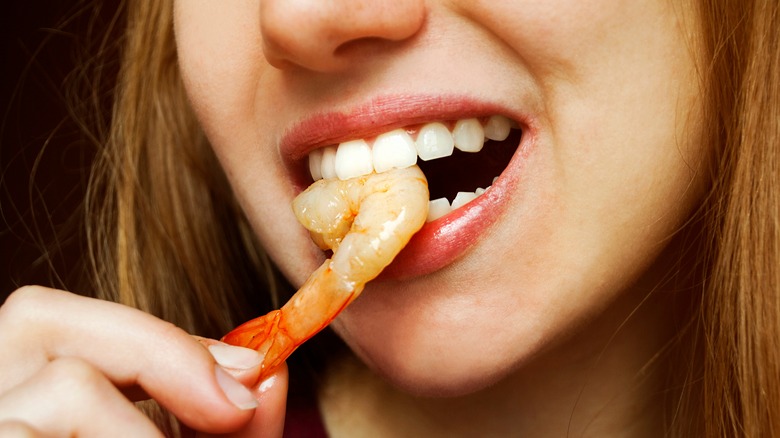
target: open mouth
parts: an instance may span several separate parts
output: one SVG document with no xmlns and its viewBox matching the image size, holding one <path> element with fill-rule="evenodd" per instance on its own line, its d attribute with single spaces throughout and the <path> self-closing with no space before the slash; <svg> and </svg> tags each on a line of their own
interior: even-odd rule
<svg viewBox="0 0 780 438">
<path fill-rule="evenodd" d="M 310 173 L 313 180 L 335 178 L 344 180 L 369 174 L 375 172 L 379 173 L 395 168 L 402 168 L 417 164 L 428 178 L 430 194 L 428 221 L 433 221 L 458 209 L 490 190 L 490 186 L 507 166 L 520 143 L 522 132 L 516 123 L 501 114 L 488 117 L 433 122 L 396 129 L 371 138 L 353 140 L 314 150 L 308 156 Z"/>
</svg>

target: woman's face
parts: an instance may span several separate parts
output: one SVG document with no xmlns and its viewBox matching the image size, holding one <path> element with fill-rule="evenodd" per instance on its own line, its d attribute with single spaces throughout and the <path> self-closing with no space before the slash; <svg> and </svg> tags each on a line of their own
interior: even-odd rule
<svg viewBox="0 0 780 438">
<path fill-rule="evenodd" d="M 260 240 L 279 267 L 296 286 L 325 259 L 292 214 L 291 200 L 311 182 L 306 156 L 313 150 L 404 128 L 414 136 L 431 123 L 441 121 L 450 132 L 457 121 L 501 115 L 510 118 L 518 129 L 505 141 L 485 142 L 483 151 L 434 160 L 426 171 L 435 197 L 483 188 L 498 178 L 484 195 L 426 226 L 382 277 L 369 284 L 363 295 L 332 324 L 335 329 L 367 364 L 397 384 L 420 393 L 462 393 L 493 383 L 574 328 L 606 309 L 656 263 L 661 250 L 690 214 L 702 194 L 701 169 L 706 153 L 699 143 L 696 86 L 688 12 L 674 2 L 649 0 L 615 2 L 604 0 L 432 1 L 402 0 L 367 2 L 293 0 L 215 2 L 208 0 L 189 0 L 176 3 L 176 31 L 181 69 L 191 102 Z"/>
</svg>

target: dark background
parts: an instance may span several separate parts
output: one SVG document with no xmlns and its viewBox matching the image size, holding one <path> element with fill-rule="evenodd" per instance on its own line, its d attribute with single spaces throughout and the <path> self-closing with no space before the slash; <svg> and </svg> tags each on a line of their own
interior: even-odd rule
<svg viewBox="0 0 780 438">
<path fill-rule="evenodd" d="M 99 36 L 114 12 L 110 7 L 97 8 L 97 3 L 75 1 L 29 0 L 4 2 L 0 8 L 2 40 L 0 94 L 0 304 L 11 291 L 24 284 L 37 284 L 70 289 L 77 287 L 80 270 L 77 262 L 84 250 L 80 207 L 88 175 L 88 169 L 95 152 L 94 142 L 87 139 L 75 113 L 80 101 L 71 90 L 84 89 L 88 79 L 77 74 L 89 58 L 95 36 Z"/>
</svg>

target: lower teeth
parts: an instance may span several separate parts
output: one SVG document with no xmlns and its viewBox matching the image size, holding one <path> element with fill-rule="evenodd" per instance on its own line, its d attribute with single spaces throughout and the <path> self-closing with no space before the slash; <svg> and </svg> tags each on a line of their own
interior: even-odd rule
<svg viewBox="0 0 780 438">
<path fill-rule="evenodd" d="M 490 187 L 486 188 L 488 189 L 479 188 L 472 192 L 458 192 L 452 202 L 451 204 L 446 197 L 439 198 L 429 201 L 429 207 L 427 219 L 427 223 L 442 217 L 472 201 L 487 191 Z"/>
</svg>

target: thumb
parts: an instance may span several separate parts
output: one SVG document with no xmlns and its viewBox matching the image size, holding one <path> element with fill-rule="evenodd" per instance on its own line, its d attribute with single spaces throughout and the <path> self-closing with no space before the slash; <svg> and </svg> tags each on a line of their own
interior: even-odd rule
<svg viewBox="0 0 780 438">
<path fill-rule="evenodd" d="M 283 432 L 285 416 L 288 382 L 288 372 L 286 364 L 282 365 L 263 381 L 256 382 L 259 375 L 259 366 L 247 366 L 258 365 L 262 359 L 255 361 L 250 353 L 258 354 L 251 350 L 230 346 L 214 341 L 201 338 L 198 340 L 206 346 L 225 371 L 238 381 L 248 387 L 258 402 L 258 406 L 255 410 L 253 417 L 237 431 L 223 435 L 216 435 L 198 434 L 197 437 L 210 437 L 215 436 L 235 438 L 244 437 L 281 437 Z M 239 362 L 244 366 L 234 366 Z"/>
<path fill-rule="evenodd" d="M 256 384 L 251 390 L 258 401 L 258 405 L 251 420 L 238 431 L 222 435 L 196 434 L 198 438 L 212 437 L 235 438 L 253 437 L 270 438 L 278 438 L 283 436 L 288 383 L 288 371 L 285 363 L 271 375 L 263 381 Z"/>
<path fill-rule="evenodd" d="M 288 370 L 286 364 L 282 364 L 274 373 L 251 389 L 259 404 L 252 419 L 240 432 L 227 436 L 234 437 L 281 437 L 284 429 L 288 384 Z"/>
</svg>

